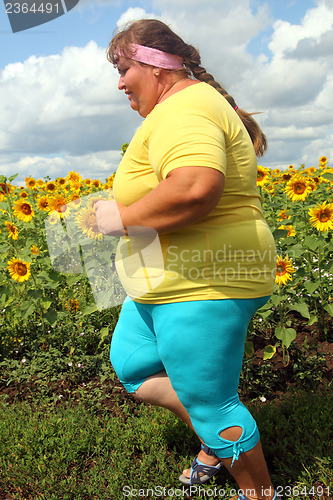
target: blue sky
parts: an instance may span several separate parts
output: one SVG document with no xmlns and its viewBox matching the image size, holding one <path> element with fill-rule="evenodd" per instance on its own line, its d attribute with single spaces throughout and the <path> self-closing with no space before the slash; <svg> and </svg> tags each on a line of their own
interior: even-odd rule
<svg viewBox="0 0 333 500">
<path fill-rule="evenodd" d="M 147 11 L 162 13 L 157 9 L 153 11 L 152 2 L 144 1 L 112 1 L 107 4 L 99 4 L 93 1 L 85 2 L 80 1 L 72 10 L 49 23 L 27 30 L 13 34 L 3 4 L 0 5 L 0 39 L 2 49 L 0 55 L 0 67 L 12 62 L 23 61 L 31 55 L 45 56 L 60 52 L 66 46 L 76 45 L 83 46 L 91 40 L 95 40 L 98 45 L 103 46 L 107 45 L 118 20 L 124 11 L 132 7 L 146 7 Z M 268 7 L 272 20 L 279 19 L 287 21 L 293 24 L 298 24 L 308 9 L 315 6 L 315 0 L 270 0 L 266 2 L 255 0 L 249 3 L 251 8 L 254 12 L 265 3 Z M 270 52 L 267 46 L 273 28 L 269 25 L 265 31 L 249 42 L 249 51 L 255 54 L 263 52 L 269 56 Z"/>
<path fill-rule="evenodd" d="M 3 118 L 0 128 L 0 174 L 11 175 L 18 172 L 20 182 L 28 175 L 54 178 L 74 169 L 87 177 L 105 178 L 116 169 L 120 159 L 119 150 L 122 143 L 130 140 L 141 120 L 129 107 L 126 99 L 117 89 L 117 74 L 105 57 L 105 50 L 117 24 L 125 20 L 150 16 L 158 17 L 165 21 L 187 41 L 199 49 L 205 66 L 232 94 L 240 106 L 249 111 L 261 111 L 258 120 L 268 137 L 270 148 L 261 163 L 267 166 L 285 168 L 290 164 L 316 165 L 320 156 L 325 155 L 331 160 L 333 149 L 333 119 L 332 115 L 333 69 L 329 47 L 332 41 L 333 23 L 333 2 L 329 0 L 240 0 L 236 3 L 232 0 L 148 0 L 135 1 L 111 0 L 81 0 L 77 6 L 61 17 L 35 28 L 13 34 L 2 2 L 0 6 L 0 111 Z"/>
</svg>

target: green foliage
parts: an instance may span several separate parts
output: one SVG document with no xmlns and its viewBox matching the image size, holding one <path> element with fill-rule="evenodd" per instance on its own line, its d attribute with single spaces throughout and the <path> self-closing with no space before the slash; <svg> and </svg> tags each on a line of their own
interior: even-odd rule
<svg viewBox="0 0 333 500">
<path fill-rule="evenodd" d="M 89 386 L 79 400 L 76 392 L 70 399 L 50 405 L 42 401 L 20 402 L 8 405 L 5 400 L 0 401 L 0 492 L 14 499 L 68 500 L 107 499 L 121 500 L 127 491 L 155 489 L 158 485 L 168 491 L 181 488 L 178 478 L 183 468 L 188 468 L 200 444 L 188 427 L 167 410 L 132 402 L 119 397 L 110 408 L 102 404 L 106 394 L 93 393 Z M 311 393 L 295 392 L 272 401 L 252 403 L 249 408 L 258 422 L 263 447 L 274 484 L 288 492 L 291 487 L 291 493 L 287 498 L 297 499 L 297 489 L 304 491 L 301 498 L 307 500 L 317 496 L 324 499 L 323 494 L 333 487 L 332 451 L 326 432 L 332 425 L 332 394 L 327 392 Z M 203 485 L 199 495 L 194 493 L 191 498 L 197 500 L 203 497 L 203 492 L 210 496 L 215 487 L 219 490 L 225 489 L 225 499 L 237 486 L 224 469 L 220 475 L 208 484 Z M 306 494 L 313 487 L 318 488 L 313 496 Z"/>
</svg>

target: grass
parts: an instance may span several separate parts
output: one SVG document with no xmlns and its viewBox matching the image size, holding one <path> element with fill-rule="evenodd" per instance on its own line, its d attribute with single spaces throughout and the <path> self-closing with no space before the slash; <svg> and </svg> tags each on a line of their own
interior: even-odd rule
<svg viewBox="0 0 333 500">
<path fill-rule="evenodd" d="M 190 498 L 194 500 L 211 497 L 228 499 L 231 490 L 237 486 L 225 470 L 210 483 L 191 491 L 182 489 L 178 479 L 181 470 L 188 466 L 198 450 L 198 442 L 189 429 L 168 411 L 134 402 L 121 392 L 110 394 L 90 382 L 69 393 L 67 398 L 52 398 L 36 394 L 28 400 L 9 402 L 5 396 L 0 397 L 0 499 L 21 500 L 120 500 L 126 498 Z M 333 484 L 333 464 L 332 445 L 329 439 L 333 426 L 332 408 L 333 396 L 331 392 L 323 390 L 311 392 L 296 391 L 264 403 L 257 401 L 248 405 L 257 421 L 261 434 L 263 447 L 274 484 L 284 489 L 287 498 L 306 500 L 332 498 Z"/>
</svg>

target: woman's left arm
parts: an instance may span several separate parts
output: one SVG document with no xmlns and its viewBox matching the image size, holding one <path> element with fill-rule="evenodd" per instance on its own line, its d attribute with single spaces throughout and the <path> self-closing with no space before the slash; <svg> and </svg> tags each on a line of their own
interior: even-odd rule
<svg viewBox="0 0 333 500">
<path fill-rule="evenodd" d="M 124 234 L 120 227 L 120 218 L 123 227 L 138 226 L 153 228 L 160 234 L 167 234 L 202 219 L 212 211 L 218 203 L 222 195 L 224 188 L 225 177 L 219 170 L 208 167 L 180 167 L 173 170 L 149 193 L 139 200 L 127 207 L 119 203 L 111 201 L 98 201 L 95 205 L 97 223 L 100 231 L 104 234 Z"/>
</svg>

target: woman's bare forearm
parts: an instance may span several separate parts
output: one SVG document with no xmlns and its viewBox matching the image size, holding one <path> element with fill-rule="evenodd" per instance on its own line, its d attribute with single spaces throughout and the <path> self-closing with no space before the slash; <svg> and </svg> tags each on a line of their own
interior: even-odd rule
<svg viewBox="0 0 333 500">
<path fill-rule="evenodd" d="M 161 234 L 169 233 L 202 219 L 212 211 L 219 201 L 223 192 L 224 182 L 224 177 L 219 171 L 202 167 L 184 167 L 188 172 L 178 170 L 157 185 L 155 189 L 139 200 L 127 207 L 119 204 L 120 214 L 124 227 L 135 226 L 142 226 L 152 228 Z"/>
</svg>

